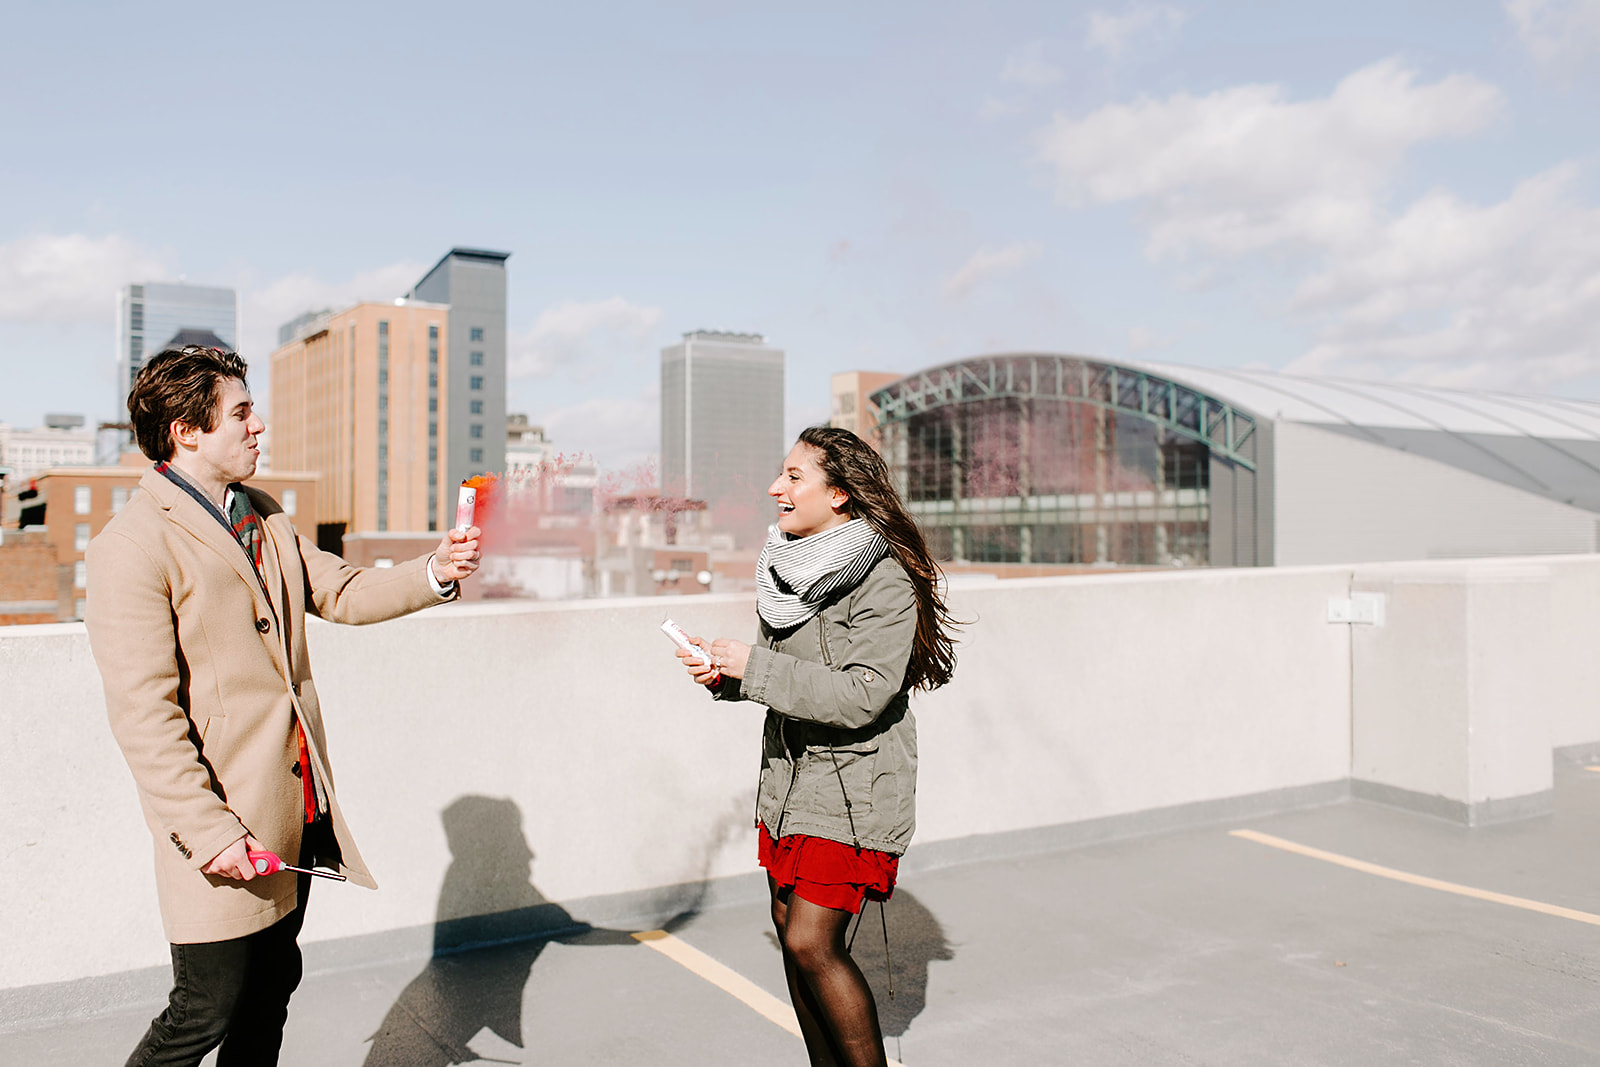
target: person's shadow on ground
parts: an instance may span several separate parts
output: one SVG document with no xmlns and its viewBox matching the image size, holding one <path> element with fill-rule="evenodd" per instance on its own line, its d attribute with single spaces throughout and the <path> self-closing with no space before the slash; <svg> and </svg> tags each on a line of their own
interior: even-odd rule
<svg viewBox="0 0 1600 1067">
<path fill-rule="evenodd" d="M 874 992 L 885 1039 L 899 1039 L 925 1007 L 930 962 L 953 960 L 954 952 L 937 917 L 912 893 L 897 887 L 880 920 L 878 903 L 865 903 L 851 953 Z M 886 961 L 884 942 L 884 922 L 888 930 L 888 953 Z M 889 996 L 891 970 L 894 997 Z"/>
<path fill-rule="evenodd" d="M 524 989 L 533 965 L 549 942 L 590 945 L 637 945 L 628 932 L 592 927 L 573 918 L 563 907 L 547 900 L 530 880 L 534 854 L 524 836 L 520 809 L 510 800 L 468 795 L 454 801 L 440 813 L 452 859 L 444 877 L 436 915 L 433 956 L 420 974 L 402 992 L 373 1036 L 365 1067 L 439 1067 L 481 1060 L 467 1045 L 484 1028 L 516 1047 L 523 1048 L 522 1009 Z"/>
</svg>

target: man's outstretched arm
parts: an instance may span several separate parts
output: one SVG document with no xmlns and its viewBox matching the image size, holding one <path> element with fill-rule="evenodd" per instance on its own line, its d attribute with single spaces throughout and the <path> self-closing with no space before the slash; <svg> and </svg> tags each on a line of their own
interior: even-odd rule
<svg viewBox="0 0 1600 1067">
<path fill-rule="evenodd" d="M 481 560 L 478 541 L 479 529 L 474 527 L 466 531 L 449 530 L 433 552 L 390 568 L 357 568 L 334 554 L 323 552 L 302 535 L 297 542 L 306 569 L 308 609 L 328 621 L 352 624 L 364 624 L 388 620 L 458 596 L 457 582 L 475 573 Z"/>
</svg>

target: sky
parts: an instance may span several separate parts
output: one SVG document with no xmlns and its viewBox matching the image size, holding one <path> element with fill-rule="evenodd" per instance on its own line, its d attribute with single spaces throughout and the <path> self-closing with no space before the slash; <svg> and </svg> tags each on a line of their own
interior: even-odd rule
<svg viewBox="0 0 1600 1067">
<path fill-rule="evenodd" d="M 620 468 L 658 452 L 658 351 L 694 328 L 760 332 L 787 353 L 787 430 L 827 418 L 830 374 L 850 369 L 907 372 L 986 352 L 1035 351 L 1600 398 L 1600 0 L 1461 0 L 1317 3 L 738 3 L 685 3 L 13 5 L 0 46 L 0 421 L 32 427 L 51 411 L 114 418 L 115 292 L 128 282 L 172 279 L 237 288 L 254 394 L 265 403 L 277 326 L 305 310 L 399 296 L 453 245 L 508 250 L 509 408 L 546 427 L 557 447 Z"/>
</svg>

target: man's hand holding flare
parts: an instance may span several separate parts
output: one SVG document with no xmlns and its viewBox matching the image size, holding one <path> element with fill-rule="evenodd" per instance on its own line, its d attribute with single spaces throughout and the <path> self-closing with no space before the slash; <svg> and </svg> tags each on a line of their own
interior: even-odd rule
<svg viewBox="0 0 1600 1067">
<path fill-rule="evenodd" d="M 478 539 L 482 532 L 476 525 L 463 530 L 459 529 L 450 529 L 434 552 L 429 564 L 433 576 L 442 586 L 471 576 L 479 567 L 481 560 Z"/>
</svg>

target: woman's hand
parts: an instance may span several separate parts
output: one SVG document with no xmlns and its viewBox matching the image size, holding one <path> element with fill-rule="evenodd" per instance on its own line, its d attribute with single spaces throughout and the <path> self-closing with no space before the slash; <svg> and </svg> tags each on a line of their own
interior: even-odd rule
<svg viewBox="0 0 1600 1067">
<path fill-rule="evenodd" d="M 703 662 L 700 653 L 679 648 L 675 653 L 687 668 L 694 682 L 707 687 L 713 686 L 721 680 L 722 674 L 713 663 L 710 667 Z M 713 658 L 709 645 L 700 637 L 691 637 L 690 641 L 704 652 L 703 660 L 712 662 Z"/>
<path fill-rule="evenodd" d="M 746 668 L 751 646 L 731 639 L 719 638 L 712 643 L 711 652 L 715 663 L 720 667 L 722 674 L 737 679 L 742 679 Z"/>
</svg>

